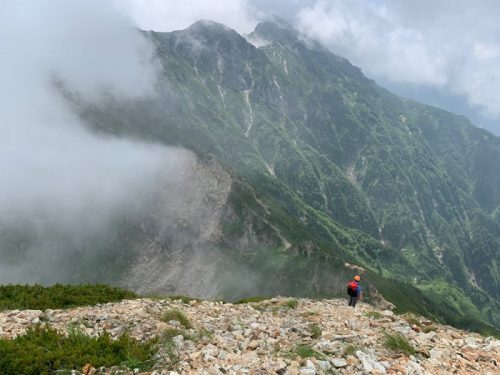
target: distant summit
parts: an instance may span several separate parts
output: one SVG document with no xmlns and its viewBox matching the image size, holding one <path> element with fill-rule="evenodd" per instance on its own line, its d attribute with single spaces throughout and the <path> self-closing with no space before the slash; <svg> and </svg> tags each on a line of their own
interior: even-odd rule
<svg viewBox="0 0 500 375">
<path fill-rule="evenodd" d="M 262 38 L 273 42 L 280 43 L 278 42 L 292 43 L 297 41 L 299 36 L 298 32 L 289 25 L 283 21 L 266 21 L 258 24 L 255 29 L 250 35 L 252 37 Z"/>
</svg>

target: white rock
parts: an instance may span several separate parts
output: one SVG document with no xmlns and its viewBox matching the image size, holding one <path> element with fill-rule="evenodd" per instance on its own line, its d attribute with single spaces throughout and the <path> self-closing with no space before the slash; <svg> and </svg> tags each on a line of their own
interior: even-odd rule
<svg viewBox="0 0 500 375">
<path fill-rule="evenodd" d="M 441 350 L 436 348 L 432 348 L 429 353 L 430 355 L 430 359 L 437 360 L 439 360 L 444 354 L 443 350 Z"/>
<path fill-rule="evenodd" d="M 181 335 L 179 335 L 172 338 L 172 340 L 173 342 L 179 346 L 179 345 L 183 343 L 184 339 L 185 338 Z"/>
<path fill-rule="evenodd" d="M 337 342 L 331 342 L 326 340 L 322 340 L 324 341 L 317 342 L 313 347 L 315 350 L 323 352 L 327 352 L 331 353 L 335 352 L 339 345 L 339 343 Z"/>
<path fill-rule="evenodd" d="M 331 365 L 329 361 L 322 360 L 318 360 L 317 362 L 319 367 L 321 368 L 321 370 L 325 371 L 325 372 L 330 370 L 331 369 Z"/>
<path fill-rule="evenodd" d="M 394 327 L 394 330 L 404 335 L 408 335 L 411 332 L 413 332 L 410 326 L 406 325 L 402 325 L 404 326 L 398 326 Z"/>
<path fill-rule="evenodd" d="M 312 361 L 308 359 L 307 361 L 306 359 L 305 367 L 307 368 L 316 370 L 316 367 Z"/>
<path fill-rule="evenodd" d="M 317 373 L 315 369 L 305 368 L 307 367 L 303 367 L 299 369 L 299 374 L 304 375 L 316 375 L 316 373 Z"/>
<path fill-rule="evenodd" d="M 223 361 L 227 359 L 227 353 L 225 351 L 221 351 L 217 357 L 218 359 Z"/>
<path fill-rule="evenodd" d="M 350 329 L 354 331 L 357 330 L 359 324 L 357 320 L 353 319 L 346 321 L 346 326 Z"/>
<path fill-rule="evenodd" d="M 211 375 L 223 375 L 223 371 L 222 373 L 216 366 L 213 366 L 208 369 L 208 374 Z"/>
<path fill-rule="evenodd" d="M 470 347 L 471 348 L 475 349 L 479 347 L 477 344 L 476 338 L 469 336 L 464 339 L 466 345 Z"/>
<path fill-rule="evenodd" d="M 331 361 L 334 367 L 338 368 L 342 368 L 347 366 L 347 361 L 345 359 L 341 358 L 335 358 L 331 360 Z"/>
<path fill-rule="evenodd" d="M 357 352 L 356 350 L 356 355 L 360 360 L 362 364 L 363 368 L 366 372 L 370 373 L 376 370 L 380 373 L 381 373 L 385 374 L 386 372 L 385 367 L 373 359 L 367 354 L 359 350 Z"/>
<path fill-rule="evenodd" d="M 427 374 L 423 368 L 417 363 L 412 361 L 409 361 L 406 365 L 407 372 L 405 373 L 408 375 L 425 375 Z"/>
</svg>

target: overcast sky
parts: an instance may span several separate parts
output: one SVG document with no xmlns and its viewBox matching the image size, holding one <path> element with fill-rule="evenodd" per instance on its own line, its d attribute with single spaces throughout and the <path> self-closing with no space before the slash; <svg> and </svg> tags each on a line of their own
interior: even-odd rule
<svg viewBox="0 0 500 375">
<path fill-rule="evenodd" d="M 284 18 L 305 34 L 318 40 L 334 52 L 347 58 L 362 69 L 367 75 L 400 94 L 406 95 L 468 115 L 477 125 L 483 125 L 500 133 L 500 21 L 500 1 L 492 0 L 319 0 L 192 0 L 188 2 L 180 2 L 173 0 L 115 0 L 140 27 L 161 31 L 167 31 L 185 28 L 198 19 L 210 19 L 221 22 L 243 33 L 250 32 L 258 21 L 273 14 Z"/>
</svg>

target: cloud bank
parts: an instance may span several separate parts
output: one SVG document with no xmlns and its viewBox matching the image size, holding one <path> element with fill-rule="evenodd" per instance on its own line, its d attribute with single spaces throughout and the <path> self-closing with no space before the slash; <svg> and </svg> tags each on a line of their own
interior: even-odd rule
<svg viewBox="0 0 500 375">
<path fill-rule="evenodd" d="M 407 1 L 387 0 L 368 2 L 360 0 L 322 0 L 300 10 L 297 15 L 297 24 L 301 31 L 309 36 L 317 39 L 333 51 L 350 59 L 353 63 L 362 67 L 370 76 L 394 82 L 436 87 L 466 97 L 470 104 L 477 107 L 490 116 L 500 116 L 500 24 L 498 20 L 500 4 L 494 1 L 482 0 L 474 2 L 445 0 L 437 2 L 428 0 L 411 0 Z"/>
<path fill-rule="evenodd" d="M 199 20 L 210 20 L 222 23 L 242 33 L 248 33 L 252 31 L 256 25 L 259 12 L 252 6 L 248 0 L 199 0 L 187 1 L 163 0 L 116 0 L 116 2 L 126 14 L 129 14 L 141 29 L 159 31 L 168 31 L 184 29 Z"/>
<path fill-rule="evenodd" d="M 51 0 L 27 1 L 3 1 L 0 16 L 0 140 L 0 229 L 12 234 L 12 228 L 24 228 L 25 237 L 20 240 L 32 244 L 23 250 L 22 269 L 13 264 L 6 265 L 5 256 L 0 262 L 0 281 L 37 281 L 35 274 L 28 272 L 30 265 L 37 269 L 37 276 L 52 271 L 35 267 L 44 258 L 57 259 L 65 249 L 49 235 L 55 232 L 70 239 L 65 244 L 74 244 L 76 248 L 102 234 L 110 220 L 120 214 L 137 211 L 165 178 L 174 178 L 180 157 L 177 150 L 120 139 L 107 138 L 90 132 L 65 99 L 60 87 L 87 102 L 96 103 L 111 95 L 119 100 L 154 95 L 156 72 L 152 47 L 109 2 L 94 0 L 77 1 Z M 13 246 L 8 237 L 2 236 L 3 246 Z"/>
</svg>

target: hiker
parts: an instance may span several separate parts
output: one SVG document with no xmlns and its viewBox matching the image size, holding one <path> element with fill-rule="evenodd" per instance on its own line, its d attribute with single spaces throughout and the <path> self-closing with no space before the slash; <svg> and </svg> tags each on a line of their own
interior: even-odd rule
<svg viewBox="0 0 500 375">
<path fill-rule="evenodd" d="M 360 285 L 359 284 L 360 280 L 360 276 L 356 275 L 353 280 L 348 283 L 347 288 L 347 293 L 350 297 L 349 303 L 348 306 L 352 306 L 354 308 L 358 300 L 361 300 L 362 296 L 362 289 Z"/>
</svg>

